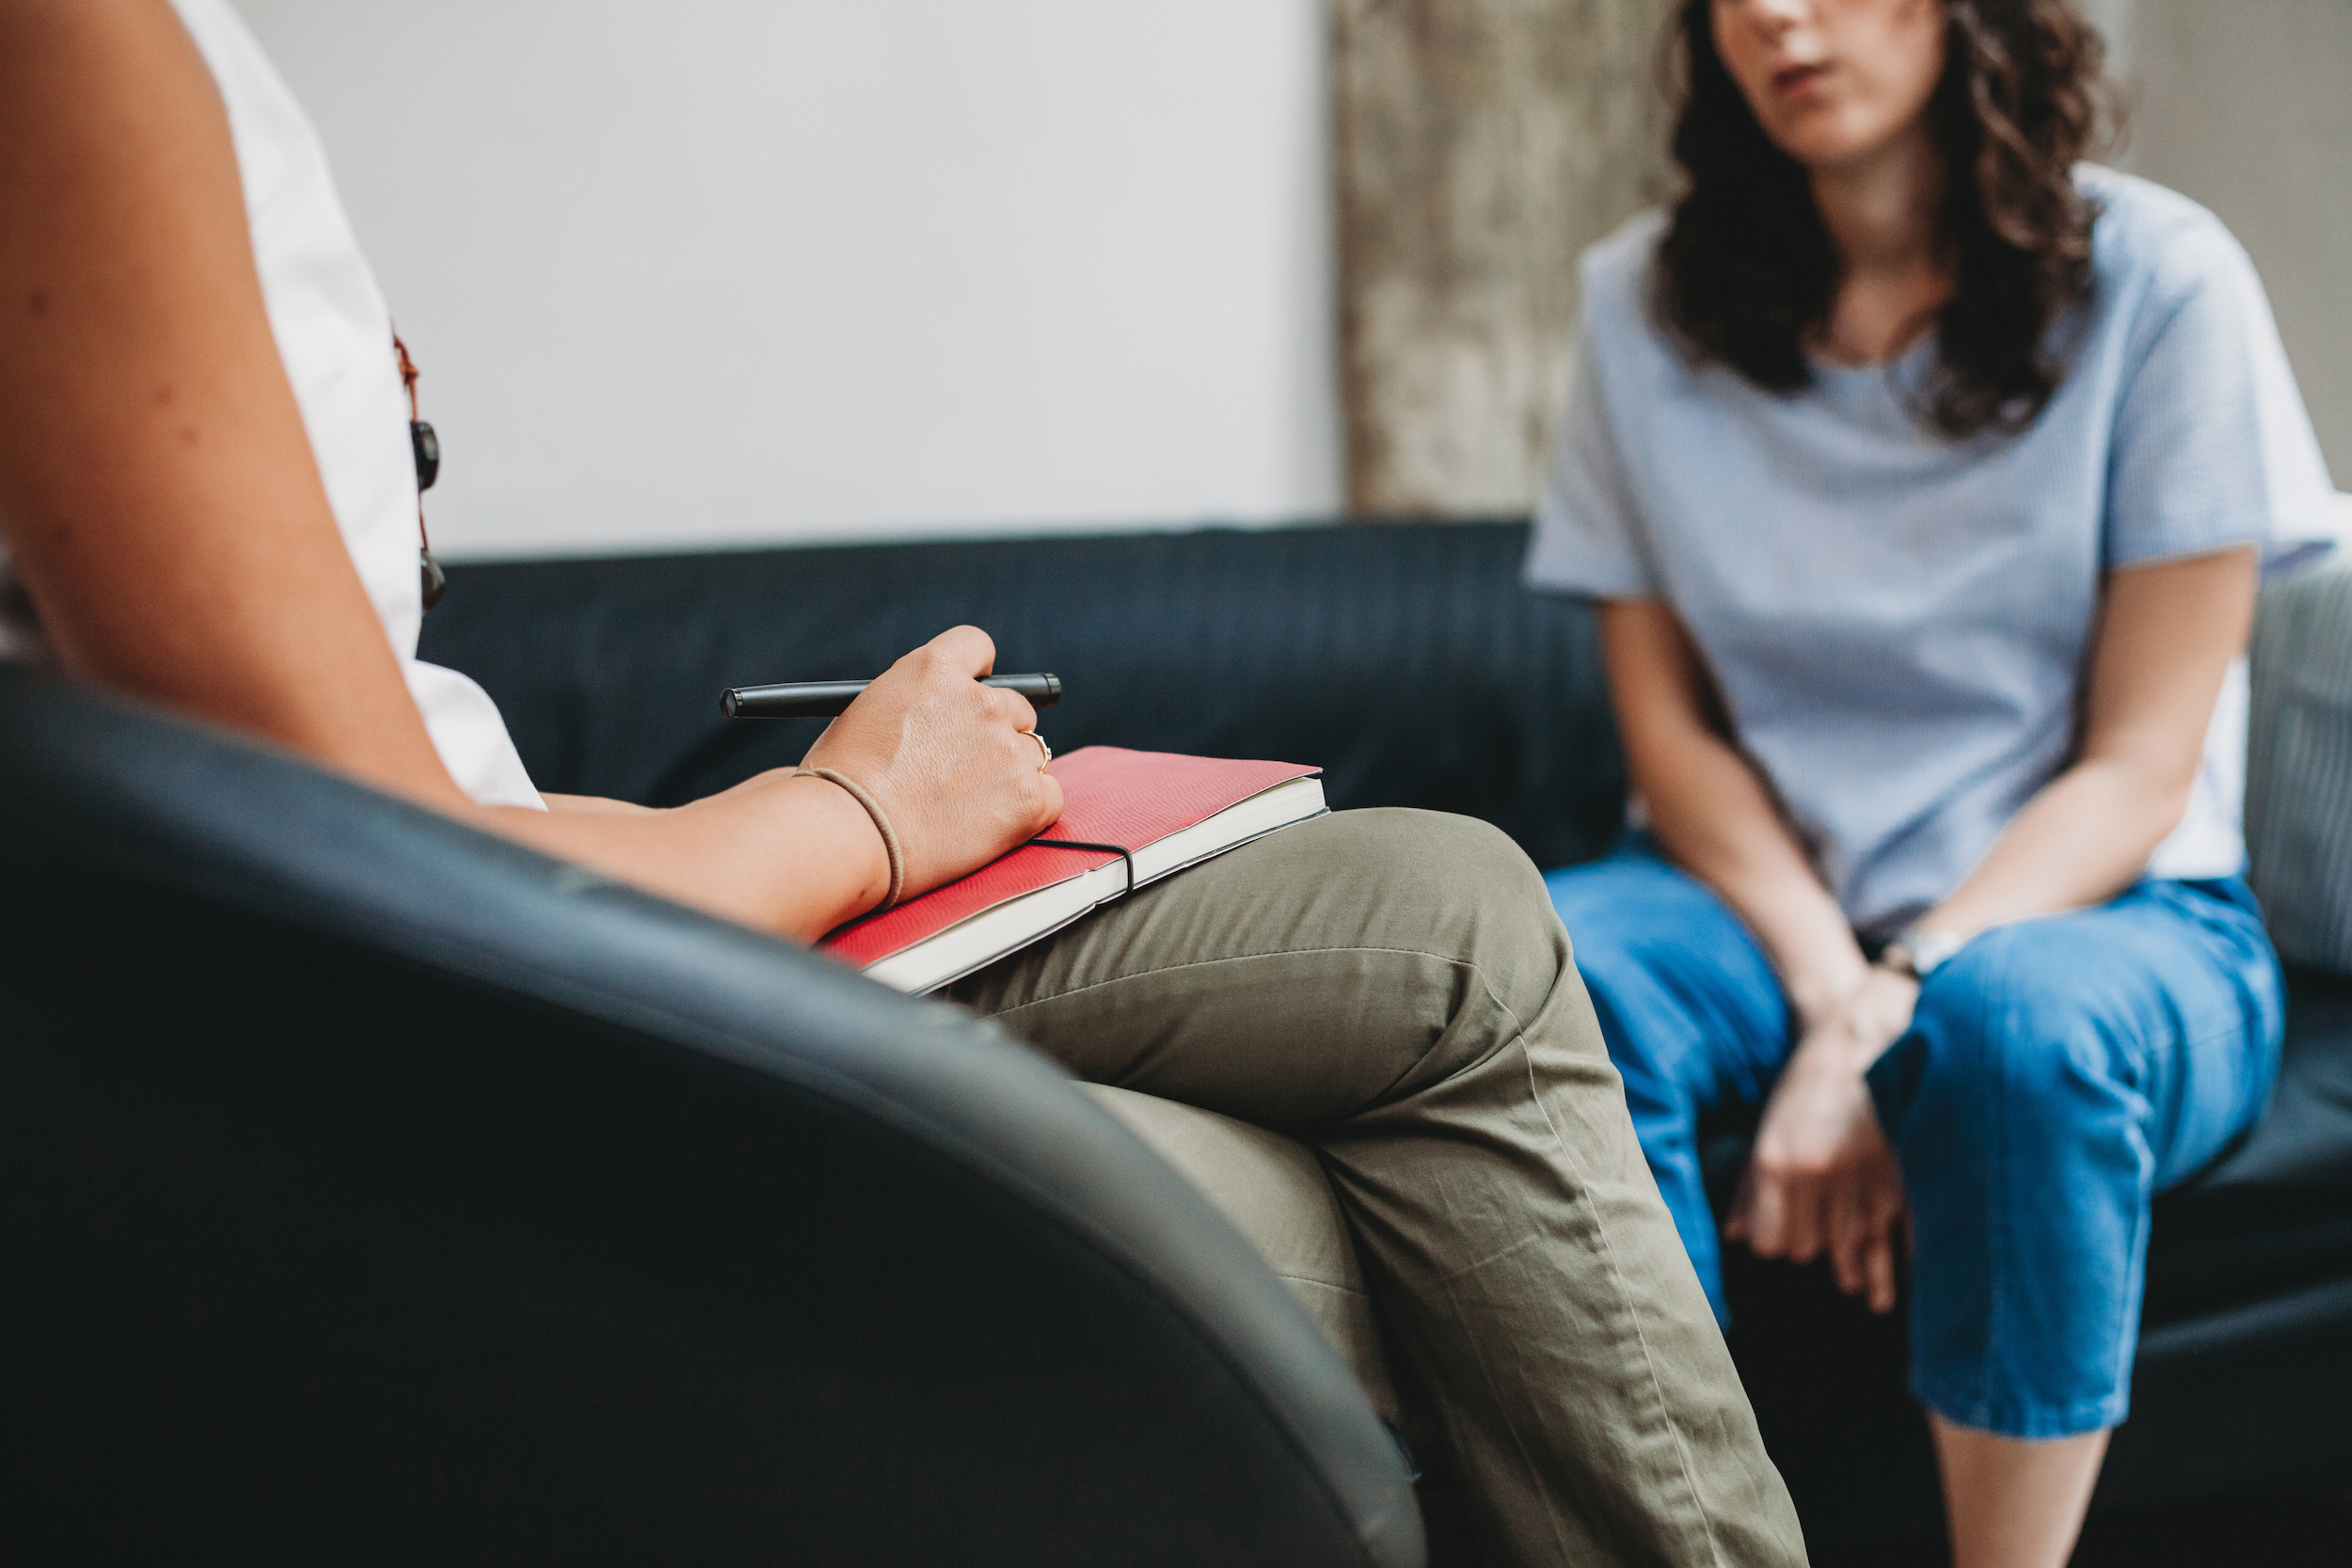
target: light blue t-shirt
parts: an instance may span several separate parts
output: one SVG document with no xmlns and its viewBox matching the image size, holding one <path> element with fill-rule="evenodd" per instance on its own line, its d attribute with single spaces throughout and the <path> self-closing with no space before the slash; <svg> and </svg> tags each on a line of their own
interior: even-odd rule
<svg viewBox="0 0 2352 1568">
<path fill-rule="evenodd" d="M 1931 335 L 1890 368 L 1818 367 L 1813 386 L 1794 394 L 1766 392 L 1723 366 L 1690 364 L 1654 323 L 1648 275 L 1663 215 L 1645 214 L 1584 255 L 1586 317 L 1567 411 L 1526 567 L 1532 587 L 1614 599 L 1665 599 L 1687 626 L 1717 679 L 1740 744 L 1769 779 L 1846 916 L 1867 935 L 1888 936 L 1962 882 L 2017 811 L 2068 762 L 2104 573 L 2258 541 L 2272 573 L 2317 557 L 2331 539 L 2332 487 L 2251 261 L 2211 213 L 2149 182 L 2086 166 L 2077 184 L 2104 208 L 2093 230 L 2093 291 L 2053 335 L 2073 344 L 2065 381 L 2031 428 L 1957 443 L 1924 427 L 1903 392 L 1933 367 Z M 2212 878 L 2239 872 L 2248 687 L 2242 659 L 2223 689 L 2188 812 L 2150 860 L 2152 876 Z"/>
</svg>

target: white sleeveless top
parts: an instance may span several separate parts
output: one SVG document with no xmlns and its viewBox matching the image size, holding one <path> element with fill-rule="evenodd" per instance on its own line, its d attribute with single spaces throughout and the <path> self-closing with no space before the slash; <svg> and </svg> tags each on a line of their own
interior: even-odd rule
<svg viewBox="0 0 2352 1568">
<path fill-rule="evenodd" d="M 458 785 L 477 803 L 543 807 L 493 702 L 470 678 L 415 657 L 422 616 L 419 565 L 418 494 L 405 397 L 393 354 L 389 313 L 335 192 L 323 146 L 298 103 L 227 0 L 171 0 L 214 76 L 227 106 L 267 313 L 337 524 L 438 752 Z M 32 619 L 0 544 L 0 658 L 44 663 L 52 658 L 46 639 Z"/>
</svg>

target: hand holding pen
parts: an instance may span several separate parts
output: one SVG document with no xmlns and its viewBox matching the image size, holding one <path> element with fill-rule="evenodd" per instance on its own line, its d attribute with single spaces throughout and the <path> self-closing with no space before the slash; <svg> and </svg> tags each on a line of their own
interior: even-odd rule
<svg viewBox="0 0 2352 1568">
<path fill-rule="evenodd" d="M 1036 734 L 1036 709 L 1020 689 L 991 677 L 995 646 L 978 628 L 959 626 L 909 654 L 871 682 L 823 683 L 830 690 L 745 703 L 759 688 L 732 692 L 738 716 L 835 717 L 804 758 L 803 768 L 819 773 L 810 787 L 839 788 L 843 806 L 854 800 L 875 829 L 876 904 L 886 902 L 885 889 L 904 899 L 963 875 L 1040 833 L 1061 816 L 1061 786 L 1044 768 L 1045 747 Z M 1045 701 L 1057 700 L 1060 683 L 1052 676 L 1002 678 L 1042 681 Z"/>
</svg>

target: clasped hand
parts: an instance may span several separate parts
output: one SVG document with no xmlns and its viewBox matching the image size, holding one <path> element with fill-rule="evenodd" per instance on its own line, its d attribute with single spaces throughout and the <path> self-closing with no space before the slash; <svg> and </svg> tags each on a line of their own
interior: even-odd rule
<svg viewBox="0 0 2352 1568">
<path fill-rule="evenodd" d="M 1896 1304 L 1894 1234 L 1907 1215 L 1900 1173 L 1864 1078 L 1868 1068 L 1909 1026 L 1919 990 L 1915 980 L 1874 966 L 1864 980 L 1823 1018 L 1807 1027 L 1770 1099 L 1724 1235 L 1744 1241 L 1757 1256 L 1806 1262 L 1827 1251 L 1843 1291 L 1865 1297 L 1873 1311 L 1886 1312 Z"/>
</svg>

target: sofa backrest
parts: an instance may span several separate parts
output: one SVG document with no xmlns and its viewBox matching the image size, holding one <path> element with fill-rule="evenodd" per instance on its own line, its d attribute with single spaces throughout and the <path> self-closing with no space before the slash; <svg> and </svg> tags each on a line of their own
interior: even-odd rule
<svg viewBox="0 0 2352 1568">
<path fill-rule="evenodd" d="M 723 721 L 715 705 L 723 688 L 762 681 L 870 677 L 909 648 L 957 623 L 977 624 L 996 638 L 1000 671 L 1048 670 L 1064 677 L 1068 696 L 1040 725 L 1058 752 L 1091 744 L 1321 764 L 1335 806 L 1414 805 L 1471 815 L 1501 825 L 1545 866 L 1586 859 L 1606 849 L 1623 819 L 1623 778 L 1588 608 L 1529 594 L 1518 584 L 1524 523 L 1383 524 L 817 548 L 644 559 L 458 565 L 424 629 L 423 657 L 473 674 L 499 703 L 535 780 L 548 789 L 672 803 L 801 758 L 820 729 L 814 721 Z"/>
<path fill-rule="evenodd" d="M 1058 751 L 1090 743 L 1321 763 L 1335 806 L 1411 805 L 1466 813 L 1499 824 L 1546 867 L 1602 853 L 1623 822 L 1624 775 L 1589 607 L 1524 592 L 1519 581 L 1525 523 L 1382 524 L 836 547 L 641 559 L 460 565 L 425 627 L 423 656 L 472 673 L 500 703 L 535 780 L 548 789 L 673 803 L 801 757 L 819 731 L 816 722 L 727 721 L 715 711 L 721 689 L 760 680 L 866 676 L 944 626 L 971 621 L 995 635 L 1002 670 L 1047 669 L 1064 676 L 1070 695 L 1040 723 Z M 2289 960 L 2352 974 L 2352 558 L 2268 589 L 2256 633 L 2248 821 L 2254 879 Z"/>
</svg>

